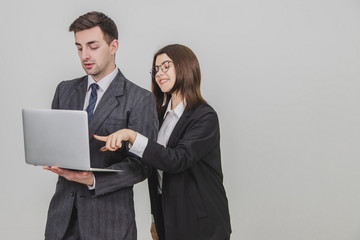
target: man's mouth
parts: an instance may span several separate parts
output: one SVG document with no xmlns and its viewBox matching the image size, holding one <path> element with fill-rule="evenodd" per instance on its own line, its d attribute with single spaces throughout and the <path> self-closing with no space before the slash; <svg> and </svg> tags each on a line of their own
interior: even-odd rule
<svg viewBox="0 0 360 240">
<path fill-rule="evenodd" d="M 93 68 L 91 67 L 96 63 L 84 63 L 84 67 L 87 69 Z"/>
</svg>

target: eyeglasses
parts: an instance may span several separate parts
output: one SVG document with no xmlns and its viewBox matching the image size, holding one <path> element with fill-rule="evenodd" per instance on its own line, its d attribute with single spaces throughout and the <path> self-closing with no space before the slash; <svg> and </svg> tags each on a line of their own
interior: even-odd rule
<svg viewBox="0 0 360 240">
<path fill-rule="evenodd" d="M 154 67 L 151 73 L 153 77 L 157 77 L 156 76 L 160 69 L 161 69 L 162 72 L 165 73 L 169 70 L 170 66 L 169 64 L 171 64 L 169 63 L 173 61 L 167 60 L 166 62 L 165 60 L 162 64 L 161 62 L 161 65 L 155 66 Z"/>
</svg>

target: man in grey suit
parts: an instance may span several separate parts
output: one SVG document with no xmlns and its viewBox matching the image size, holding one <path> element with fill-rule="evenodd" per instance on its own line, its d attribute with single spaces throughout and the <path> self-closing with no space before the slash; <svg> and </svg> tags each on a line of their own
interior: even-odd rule
<svg viewBox="0 0 360 240">
<path fill-rule="evenodd" d="M 123 171 L 114 173 L 100 172 L 74 171 L 53 166 L 43 168 L 59 175 L 55 193 L 50 203 L 45 233 L 45 239 L 63 239 L 110 240 L 114 239 L 125 240 L 132 240 L 137 238 L 133 198 L 133 185 L 147 178 L 150 174 L 151 169 L 138 158 L 127 151 L 126 145 L 117 151 L 104 153 L 99 151 L 102 146 L 101 142 L 95 140 L 92 134 L 103 135 L 108 135 L 119 129 L 129 128 L 142 133 L 152 139 L 156 139 L 158 123 L 153 95 L 148 91 L 139 87 L 125 78 L 115 64 L 115 54 L 118 48 L 118 34 L 116 24 L 104 14 L 99 12 L 90 12 L 81 16 L 72 23 L 69 30 L 74 32 L 75 42 L 82 65 L 88 75 L 77 79 L 61 82 L 57 87 L 52 104 L 52 109 L 63 109 L 84 110 L 88 111 L 89 120 L 90 152 L 92 167 L 121 169 Z"/>
</svg>

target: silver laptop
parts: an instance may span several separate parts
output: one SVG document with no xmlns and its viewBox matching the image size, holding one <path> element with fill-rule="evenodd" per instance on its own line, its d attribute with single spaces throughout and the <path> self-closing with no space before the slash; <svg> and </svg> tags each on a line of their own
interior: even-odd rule
<svg viewBox="0 0 360 240">
<path fill-rule="evenodd" d="M 86 111 L 72 110 L 29 109 L 22 109 L 25 156 L 25 160 L 27 164 L 43 166 L 58 166 L 62 168 L 77 170 L 96 171 L 105 171 L 118 172 L 123 170 L 107 169 L 91 168 L 90 161 L 88 122 Z"/>
</svg>

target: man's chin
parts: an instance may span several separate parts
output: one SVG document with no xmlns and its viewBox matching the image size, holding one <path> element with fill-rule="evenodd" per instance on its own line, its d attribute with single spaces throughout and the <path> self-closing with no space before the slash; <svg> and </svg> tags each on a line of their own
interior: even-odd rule
<svg viewBox="0 0 360 240">
<path fill-rule="evenodd" d="M 86 69 L 84 66 L 83 68 L 88 75 L 97 75 L 98 73 L 99 72 L 93 69 Z"/>
</svg>

